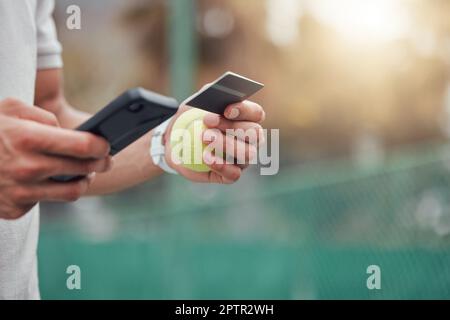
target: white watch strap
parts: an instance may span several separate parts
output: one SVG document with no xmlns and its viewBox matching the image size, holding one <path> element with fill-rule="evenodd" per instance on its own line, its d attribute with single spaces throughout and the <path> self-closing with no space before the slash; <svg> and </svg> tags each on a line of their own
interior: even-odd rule
<svg viewBox="0 0 450 320">
<path fill-rule="evenodd" d="M 178 174 L 174 169 L 170 168 L 165 159 L 165 147 L 163 143 L 163 137 L 172 119 L 171 118 L 164 122 L 156 128 L 154 130 L 151 142 L 150 153 L 153 162 L 166 172 L 172 174 Z"/>
</svg>

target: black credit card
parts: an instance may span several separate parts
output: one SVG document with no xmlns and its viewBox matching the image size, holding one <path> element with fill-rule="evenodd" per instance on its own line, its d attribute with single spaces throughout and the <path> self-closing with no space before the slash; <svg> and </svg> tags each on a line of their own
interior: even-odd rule
<svg viewBox="0 0 450 320">
<path fill-rule="evenodd" d="M 232 72 L 227 72 L 217 80 L 204 88 L 189 98 L 184 103 L 186 105 L 222 115 L 228 105 L 244 101 L 264 87 L 265 85 Z"/>
</svg>

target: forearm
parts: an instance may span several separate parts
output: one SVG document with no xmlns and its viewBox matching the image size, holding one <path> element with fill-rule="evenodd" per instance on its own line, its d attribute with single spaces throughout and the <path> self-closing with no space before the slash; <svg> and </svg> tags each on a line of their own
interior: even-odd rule
<svg viewBox="0 0 450 320">
<path fill-rule="evenodd" d="M 90 186 L 87 195 L 96 195 L 107 194 L 117 192 L 139 184 L 149 180 L 162 174 L 163 171 L 157 166 L 153 164 L 149 152 L 151 140 L 151 133 L 149 133 L 131 145 L 116 156 L 114 158 L 114 165 L 112 171 L 102 174 L 98 174 Z"/>
<path fill-rule="evenodd" d="M 117 192 L 142 183 L 155 177 L 162 174 L 162 170 L 157 166 L 154 165 L 149 154 L 152 131 L 138 140 L 120 153 L 114 157 L 114 165 L 112 170 L 106 173 L 101 174 L 97 174 L 93 182 L 89 187 L 87 195 L 102 195 Z M 57 116 L 61 126 L 68 128 L 75 128 L 89 118 L 92 115 L 76 110 L 69 106 L 64 106 L 61 111 Z"/>
</svg>

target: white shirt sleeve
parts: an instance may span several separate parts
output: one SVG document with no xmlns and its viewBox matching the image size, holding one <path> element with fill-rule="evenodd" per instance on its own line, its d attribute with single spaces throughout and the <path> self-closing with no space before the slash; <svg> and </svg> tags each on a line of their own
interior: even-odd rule
<svg viewBox="0 0 450 320">
<path fill-rule="evenodd" d="M 61 68 L 63 64 L 61 56 L 62 48 L 57 38 L 56 27 L 52 16 L 54 8 L 54 0 L 37 0 L 36 15 L 37 48 L 37 69 L 44 69 Z"/>
</svg>

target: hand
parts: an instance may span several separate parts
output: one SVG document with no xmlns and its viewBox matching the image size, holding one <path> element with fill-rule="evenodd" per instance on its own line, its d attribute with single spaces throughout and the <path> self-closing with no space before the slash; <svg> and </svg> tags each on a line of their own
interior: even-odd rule
<svg viewBox="0 0 450 320">
<path fill-rule="evenodd" d="M 189 180 L 197 182 L 227 184 L 231 184 L 239 180 L 243 170 L 247 168 L 249 163 L 257 154 L 257 146 L 263 143 L 262 126 L 260 125 L 265 119 L 265 113 L 262 107 L 254 102 L 244 101 L 244 102 L 228 106 L 225 111 L 223 116 L 212 113 L 207 114 L 204 119 L 204 123 L 207 128 L 216 130 L 207 130 L 203 135 L 203 141 L 206 145 L 211 143 L 211 137 L 218 141 L 224 145 L 224 157 L 220 158 L 213 154 L 205 152 L 203 161 L 211 168 L 211 172 L 203 173 L 195 172 L 174 163 L 171 158 L 170 144 L 166 143 L 166 157 L 166 161 L 170 167 Z M 227 129 L 241 129 L 250 131 L 254 130 L 254 133 L 257 138 L 256 143 L 251 143 L 242 139 L 225 134 Z M 191 108 L 183 104 L 169 126 L 165 136 L 165 141 L 167 141 L 171 131 L 173 124 L 180 115 Z M 222 158 L 226 159 L 229 154 L 240 155 L 234 163 L 225 162 Z"/>
<path fill-rule="evenodd" d="M 0 100 L 0 219 L 16 219 L 27 213 L 37 202 L 45 200 L 52 201 L 74 201 L 86 192 L 94 172 L 104 172 L 109 170 L 111 166 L 111 160 L 109 156 L 109 145 L 105 140 L 88 133 L 79 132 L 60 128 L 54 114 L 37 107 L 28 106 L 21 102 L 14 99 Z M 80 175 L 88 176 L 80 181 L 66 183 L 51 182 L 50 177 L 59 175 Z"/>
</svg>

